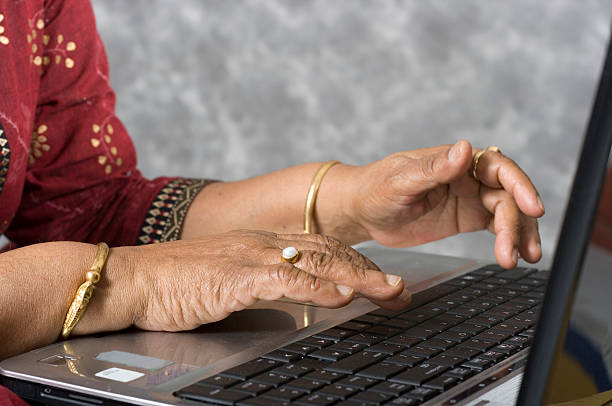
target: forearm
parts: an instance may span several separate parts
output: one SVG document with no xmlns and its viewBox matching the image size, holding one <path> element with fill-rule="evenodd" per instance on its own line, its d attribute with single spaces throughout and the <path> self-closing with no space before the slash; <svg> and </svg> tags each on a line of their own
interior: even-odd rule
<svg viewBox="0 0 612 406">
<path fill-rule="evenodd" d="M 0 254 L 0 340 L 3 344 L 0 348 L 0 359 L 51 343 L 58 339 L 68 309 L 77 289 L 85 280 L 85 274 L 93 262 L 96 250 L 94 245 L 69 242 L 58 242 L 33 245 Z M 137 304 L 138 292 L 133 289 L 131 269 L 122 248 L 112 249 L 100 280 L 97 284 L 86 312 L 73 331 L 72 335 L 89 334 L 102 331 L 119 330 L 130 326 L 133 322 L 135 312 L 139 308 Z"/>
<path fill-rule="evenodd" d="M 197 196 L 188 212 L 183 226 L 182 239 L 190 239 L 237 229 L 257 229 L 283 233 L 302 233 L 305 202 L 312 177 L 322 163 L 308 163 L 242 181 L 212 184 L 207 187 Z M 315 226 L 314 232 L 333 236 L 349 244 L 353 244 L 368 239 L 368 235 L 353 221 L 352 200 L 356 193 L 353 188 L 359 183 L 355 180 L 359 172 L 358 168 L 349 165 L 337 164 L 329 170 L 321 183 L 315 208 Z"/>
</svg>

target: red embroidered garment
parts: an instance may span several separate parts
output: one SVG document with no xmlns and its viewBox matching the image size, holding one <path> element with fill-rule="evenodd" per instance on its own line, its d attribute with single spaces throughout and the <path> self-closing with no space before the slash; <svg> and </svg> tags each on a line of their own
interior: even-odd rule
<svg viewBox="0 0 612 406">
<path fill-rule="evenodd" d="M 136 153 L 126 130 L 114 114 L 115 97 L 108 80 L 108 64 L 104 49 L 96 30 L 92 8 L 87 0 L 0 0 L 0 133 L 0 231 L 19 245 L 48 241 L 65 240 L 96 242 L 105 241 L 111 245 L 130 245 L 176 239 L 184 216 L 190 202 L 207 181 L 169 178 L 144 179 L 136 168 Z"/>
</svg>

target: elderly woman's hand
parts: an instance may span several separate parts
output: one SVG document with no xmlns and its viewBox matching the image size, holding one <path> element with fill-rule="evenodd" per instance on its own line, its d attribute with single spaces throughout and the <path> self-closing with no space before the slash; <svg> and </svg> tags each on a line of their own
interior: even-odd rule
<svg viewBox="0 0 612 406">
<path fill-rule="evenodd" d="M 501 265 L 508 268 L 516 265 L 519 253 L 521 257 L 530 262 L 537 262 L 542 254 L 536 218 L 544 215 L 544 207 L 536 189 L 526 174 L 510 159 L 497 152 L 489 151 L 481 155 L 477 167 L 478 182 L 469 174 L 474 154 L 478 152 L 466 141 L 460 141 L 453 146 L 442 146 L 398 153 L 363 167 L 355 168 L 354 179 L 356 179 L 351 208 L 352 217 L 366 238 L 372 238 L 384 245 L 394 247 L 418 245 L 460 233 L 486 229 L 496 234 L 495 255 Z"/>
<path fill-rule="evenodd" d="M 111 255 L 123 256 L 134 270 L 136 296 L 142 298 L 134 323 L 137 327 L 149 330 L 175 331 L 195 328 L 202 324 L 221 320 L 231 313 L 245 308 L 259 299 L 272 300 L 284 297 L 328 307 L 338 307 L 348 304 L 357 292 L 389 308 L 403 308 L 410 299 L 408 292 L 403 292 L 403 282 L 399 276 L 384 274 L 369 260 L 351 248 L 334 239 L 316 235 L 281 235 L 258 231 L 233 231 L 203 239 L 113 249 Z M 298 260 L 293 264 L 281 260 L 282 249 L 289 246 L 296 247 L 300 253 Z"/>
</svg>

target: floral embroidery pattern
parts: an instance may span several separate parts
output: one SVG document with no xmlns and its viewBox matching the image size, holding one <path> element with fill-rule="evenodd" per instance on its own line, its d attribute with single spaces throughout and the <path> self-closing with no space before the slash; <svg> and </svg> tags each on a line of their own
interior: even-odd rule
<svg viewBox="0 0 612 406">
<path fill-rule="evenodd" d="M 48 139 L 44 134 L 49 128 L 43 124 L 38 127 L 38 129 L 32 133 L 31 146 L 28 158 L 30 164 L 34 164 L 37 158 L 41 158 L 44 152 L 50 151 L 51 147 L 47 143 Z"/>
<path fill-rule="evenodd" d="M 0 194 L 2 193 L 3 187 L 6 180 L 7 175 L 9 167 L 10 159 L 10 147 L 5 133 L 1 124 L 0 127 Z"/>
<path fill-rule="evenodd" d="M 63 61 L 66 68 L 71 69 L 75 67 L 75 61 L 70 57 L 70 53 L 76 50 L 76 43 L 73 41 L 65 41 L 63 34 L 59 34 L 53 37 L 43 33 L 46 24 L 42 18 L 38 18 L 35 23 L 33 19 L 29 21 L 30 27 L 32 29 L 31 33 L 27 34 L 27 41 L 31 46 L 31 51 L 30 62 L 37 66 L 49 66 L 53 60 L 57 66 Z M 42 34 L 42 47 L 34 41 Z M 44 73 L 44 68 L 42 72 Z"/>
<path fill-rule="evenodd" d="M 2 25 L 0 25 L 0 44 L 4 45 L 8 45 L 10 42 L 9 38 L 8 37 L 4 35 L 5 31 L 5 27 Z M 4 20 L 4 14 L 0 13 L 0 22 L 1 24 Z"/>
<path fill-rule="evenodd" d="M 99 165 L 103 166 L 106 174 L 109 175 L 113 172 L 113 165 L 117 168 L 121 167 L 123 163 L 122 157 L 118 156 L 118 151 L 117 147 L 111 145 L 112 143 L 112 137 L 114 130 L 111 124 L 101 125 L 93 123 L 92 128 L 93 133 L 98 136 L 91 137 L 90 142 L 95 149 L 102 147 L 104 154 L 98 155 L 98 161 Z"/>
<path fill-rule="evenodd" d="M 164 242 L 178 240 L 183 222 L 188 209 L 199 191 L 207 185 L 214 181 L 208 180 L 201 180 L 180 178 L 172 181 L 162 188 L 155 198 L 148 211 L 141 227 L 137 243 L 139 245 Z"/>
</svg>

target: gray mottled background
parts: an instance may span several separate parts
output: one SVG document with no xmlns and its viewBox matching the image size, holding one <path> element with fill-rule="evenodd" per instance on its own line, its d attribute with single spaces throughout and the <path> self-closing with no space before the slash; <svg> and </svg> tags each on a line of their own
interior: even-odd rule
<svg viewBox="0 0 612 406">
<path fill-rule="evenodd" d="M 111 80 L 118 95 L 117 113 L 132 134 L 138 150 L 141 170 L 148 176 L 177 175 L 234 180 L 309 161 L 335 159 L 361 165 L 399 150 L 418 148 L 467 138 L 477 146 L 498 145 L 528 172 L 540 190 L 548 210 L 541 224 L 545 253 L 544 266 L 551 258 L 607 37 L 612 7 L 611 0 L 499 1 L 478 0 L 462 1 L 251 0 L 247 1 L 155 0 L 93 0 L 99 28 L 111 62 Z M 493 239 L 485 232 L 457 237 L 418 248 L 430 252 L 491 258 Z"/>
</svg>

